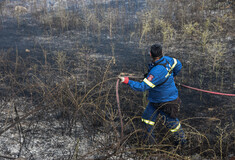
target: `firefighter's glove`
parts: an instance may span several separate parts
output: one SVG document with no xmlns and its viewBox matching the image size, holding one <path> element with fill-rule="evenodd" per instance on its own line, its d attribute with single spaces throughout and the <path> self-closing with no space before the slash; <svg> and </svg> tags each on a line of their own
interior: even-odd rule
<svg viewBox="0 0 235 160">
<path fill-rule="evenodd" d="M 126 77 L 119 76 L 118 78 L 120 79 L 121 83 L 128 84 L 129 80 L 129 79 L 130 78 Z"/>
</svg>

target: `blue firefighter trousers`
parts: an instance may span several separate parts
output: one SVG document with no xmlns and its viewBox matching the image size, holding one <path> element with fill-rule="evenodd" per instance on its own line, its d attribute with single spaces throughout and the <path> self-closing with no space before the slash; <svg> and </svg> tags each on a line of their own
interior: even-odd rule
<svg viewBox="0 0 235 160">
<path fill-rule="evenodd" d="M 145 137 L 145 139 L 148 139 L 148 143 L 153 144 L 154 144 L 155 138 L 155 137 L 153 134 L 153 129 L 158 116 L 159 114 L 164 122 L 164 125 L 171 131 L 177 140 L 177 142 L 183 144 L 186 142 L 185 135 L 185 134 L 180 123 L 178 118 L 172 118 L 169 114 L 165 113 L 163 109 L 161 109 L 165 106 L 157 107 L 154 104 L 154 103 L 149 102 L 142 116 L 142 122 L 144 122 L 147 128 L 147 130 L 148 134 Z M 167 105 L 167 104 L 168 103 L 164 104 Z"/>
</svg>

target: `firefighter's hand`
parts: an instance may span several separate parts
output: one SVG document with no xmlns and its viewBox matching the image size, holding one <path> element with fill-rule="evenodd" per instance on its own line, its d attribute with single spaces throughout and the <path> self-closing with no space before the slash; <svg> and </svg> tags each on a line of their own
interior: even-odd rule
<svg viewBox="0 0 235 160">
<path fill-rule="evenodd" d="M 119 80 L 120 78 L 121 83 L 128 84 L 129 80 L 129 78 L 128 77 L 118 76 Z"/>
</svg>

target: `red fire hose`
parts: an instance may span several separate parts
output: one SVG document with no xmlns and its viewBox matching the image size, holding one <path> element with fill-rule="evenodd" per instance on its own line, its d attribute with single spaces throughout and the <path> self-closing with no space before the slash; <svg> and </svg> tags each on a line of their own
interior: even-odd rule
<svg viewBox="0 0 235 160">
<path fill-rule="evenodd" d="M 177 85 L 190 89 L 202 92 L 213 94 L 217 95 L 230 96 L 235 96 L 235 94 L 231 94 L 216 92 L 210 91 L 196 88 L 188 86 L 183 84 L 177 83 Z"/>
<path fill-rule="evenodd" d="M 122 115 L 120 105 L 119 95 L 118 90 L 119 82 L 119 78 L 116 83 L 116 97 L 117 101 L 118 109 L 119 116 L 121 125 L 121 139 L 123 139 L 124 134 L 123 133 L 123 129 L 124 131 L 123 126 Z"/>
</svg>

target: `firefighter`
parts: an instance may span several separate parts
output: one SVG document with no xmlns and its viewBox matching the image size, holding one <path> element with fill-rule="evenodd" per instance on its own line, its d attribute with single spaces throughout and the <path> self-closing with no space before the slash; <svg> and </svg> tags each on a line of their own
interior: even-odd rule
<svg viewBox="0 0 235 160">
<path fill-rule="evenodd" d="M 163 120 L 165 125 L 173 134 L 176 139 L 175 144 L 179 144 L 184 145 L 186 142 L 185 134 L 180 123 L 179 119 L 177 118 L 180 104 L 180 100 L 178 96 L 178 90 L 175 85 L 174 78 L 180 71 L 182 67 L 182 65 L 180 61 L 174 58 L 167 56 L 163 56 L 162 50 L 162 46 L 159 44 L 155 44 L 151 46 L 150 53 L 151 58 L 152 62 L 149 66 L 148 72 L 142 82 L 138 82 L 131 80 L 130 81 L 128 77 L 118 76 L 122 83 L 127 84 L 134 90 L 139 91 L 144 91 L 149 90 L 148 98 L 149 102 L 142 116 L 142 121 L 145 125 L 147 130 L 148 136 L 144 138 L 149 140 L 147 141 L 151 144 L 155 143 L 155 139 L 153 133 L 153 128 L 155 124 L 157 117 L 160 116 Z"/>
</svg>

